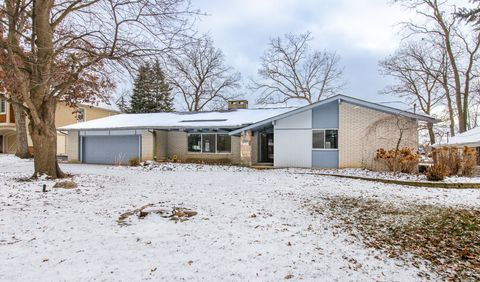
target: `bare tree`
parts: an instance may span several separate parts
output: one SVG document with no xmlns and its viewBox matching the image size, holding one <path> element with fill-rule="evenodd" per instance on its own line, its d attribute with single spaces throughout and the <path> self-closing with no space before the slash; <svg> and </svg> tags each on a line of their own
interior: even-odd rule
<svg viewBox="0 0 480 282">
<path fill-rule="evenodd" d="M 34 145 L 34 176 L 45 174 L 53 178 L 65 176 L 59 167 L 56 158 L 56 144 L 55 111 L 57 102 L 62 101 L 73 106 L 80 101 L 96 99 L 103 94 L 105 89 L 111 87 L 107 69 L 122 67 L 131 69 L 145 57 L 156 56 L 175 47 L 176 39 L 188 29 L 190 16 L 197 12 L 190 9 L 188 0 L 90 0 L 86 1 L 74 0 L 59 1 L 53 0 L 4 0 L 0 7 L 0 51 L 7 54 L 7 59 L 1 61 L 1 68 L 10 73 L 11 81 L 6 85 L 8 101 L 19 104 L 29 116 L 29 131 Z M 11 99 L 10 95 L 18 95 L 22 99 Z"/>
<path fill-rule="evenodd" d="M 341 92 L 344 85 L 343 76 L 343 69 L 339 65 L 340 58 L 337 54 L 324 51 L 311 50 L 310 43 L 312 39 L 311 33 L 299 34 L 301 35 L 287 34 L 282 37 L 273 38 L 270 40 L 269 47 L 261 58 L 262 64 L 258 71 L 259 79 L 252 81 L 252 88 L 261 91 L 258 103 L 282 103 L 292 100 L 300 100 L 305 101 L 310 104 L 317 102 L 326 96 L 330 96 Z"/>
<path fill-rule="evenodd" d="M 453 1 L 441 0 L 396 0 L 414 11 L 423 19 L 423 22 L 409 22 L 404 25 L 411 35 L 418 35 L 429 40 L 440 42 L 444 48 L 448 62 L 452 81 L 450 88 L 455 102 L 457 119 L 460 133 L 468 130 L 469 99 L 474 91 L 474 83 L 478 76 L 477 72 L 478 68 L 478 55 L 480 48 L 480 30 L 469 32 L 464 31 L 465 27 L 461 23 L 455 16 L 456 10 Z"/>
<path fill-rule="evenodd" d="M 381 72 L 396 79 L 396 84 L 387 87 L 384 91 L 385 93 L 405 98 L 408 102 L 419 106 L 419 108 L 424 114 L 431 115 L 434 107 L 442 102 L 445 96 L 441 83 L 441 77 L 446 66 L 442 61 L 437 59 L 438 53 L 432 50 L 432 46 L 423 43 L 409 42 L 399 48 L 395 54 L 380 62 Z M 429 123 L 427 126 L 431 145 L 435 143 L 435 133 L 433 129 L 433 124 Z"/>
<path fill-rule="evenodd" d="M 218 104 L 226 101 L 234 97 L 233 90 L 239 88 L 240 73 L 234 71 L 232 67 L 226 65 L 225 61 L 225 57 L 222 51 L 214 47 L 211 39 L 206 37 L 193 42 L 169 58 L 169 82 L 172 87 L 175 94 L 184 104 L 188 111 L 204 111 L 202 110 L 217 108 Z"/>
</svg>

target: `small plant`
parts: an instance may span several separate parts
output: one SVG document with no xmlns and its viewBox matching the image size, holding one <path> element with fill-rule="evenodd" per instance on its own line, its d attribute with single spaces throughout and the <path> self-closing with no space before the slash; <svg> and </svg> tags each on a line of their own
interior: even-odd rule
<svg viewBox="0 0 480 282">
<path fill-rule="evenodd" d="M 431 181 L 440 181 L 444 180 L 445 176 L 445 172 L 446 170 L 445 166 L 439 164 L 435 164 L 432 166 L 428 167 L 426 173 L 425 173 L 428 180 Z"/>
<path fill-rule="evenodd" d="M 140 164 L 140 158 L 138 157 L 133 157 L 129 159 L 128 162 L 129 166 L 139 166 Z"/>
<path fill-rule="evenodd" d="M 419 154 L 415 153 L 413 149 L 409 148 L 404 148 L 397 150 L 386 150 L 382 148 L 377 150 L 375 156 L 375 160 L 380 161 L 385 164 L 388 170 L 394 172 L 412 173 L 416 173 L 418 168 L 419 158 Z"/>
<path fill-rule="evenodd" d="M 178 161 L 177 155 L 173 155 L 172 158 L 172 162 L 175 163 Z"/>
<path fill-rule="evenodd" d="M 466 146 L 465 145 L 462 151 L 462 158 L 461 175 L 464 176 L 472 176 L 475 168 L 476 167 L 477 157 L 477 152 L 475 148 L 470 148 Z"/>
</svg>

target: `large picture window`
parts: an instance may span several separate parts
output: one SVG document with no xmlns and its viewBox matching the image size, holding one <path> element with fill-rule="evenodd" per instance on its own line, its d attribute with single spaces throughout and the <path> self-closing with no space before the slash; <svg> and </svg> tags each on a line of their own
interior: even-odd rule
<svg viewBox="0 0 480 282">
<path fill-rule="evenodd" d="M 231 138 L 228 134 L 206 133 L 193 133 L 188 135 L 188 152 L 201 153 L 231 153 Z"/>
<path fill-rule="evenodd" d="M 313 149 L 338 149 L 338 130 L 334 129 L 331 129 L 327 130 L 313 130 L 312 139 L 312 145 Z"/>
</svg>

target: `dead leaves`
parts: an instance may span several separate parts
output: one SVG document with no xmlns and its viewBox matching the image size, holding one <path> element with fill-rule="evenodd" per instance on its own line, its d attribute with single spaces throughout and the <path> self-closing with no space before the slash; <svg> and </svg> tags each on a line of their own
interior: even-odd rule
<svg viewBox="0 0 480 282">
<path fill-rule="evenodd" d="M 117 220 L 118 225 L 128 225 L 132 224 L 129 221 L 132 216 L 136 215 L 139 219 L 143 219 L 151 214 L 155 214 L 159 215 L 164 218 L 168 218 L 176 223 L 180 221 L 181 222 L 185 221 L 194 216 L 198 214 L 197 212 L 190 209 L 179 207 L 175 207 L 170 210 L 162 208 L 156 207 L 157 204 L 148 204 L 136 209 L 121 214 Z"/>
<path fill-rule="evenodd" d="M 424 205 L 420 206 L 398 207 L 383 204 L 375 200 L 356 199 L 345 197 L 330 198 L 330 207 L 332 211 L 332 216 L 342 219 L 343 224 L 339 226 L 353 235 L 359 235 L 367 246 L 385 251 L 389 257 L 402 258 L 407 252 L 417 257 L 430 261 L 435 271 L 449 280 L 465 280 L 480 281 L 480 211 L 463 209 L 444 208 Z"/>
</svg>

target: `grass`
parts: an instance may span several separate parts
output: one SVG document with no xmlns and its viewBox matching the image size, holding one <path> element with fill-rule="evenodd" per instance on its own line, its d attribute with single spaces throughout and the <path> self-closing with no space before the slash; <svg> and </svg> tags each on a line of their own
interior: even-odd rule
<svg viewBox="0 0 480 282">
<path fill-rule="evenodd" d="M 375 200 L 356 199 L 345 197 L 336 197 L 331 200 L 329 205 L 334 216 L 341 219 L 345 223 L 341 226 L 350 232 L 360 235 L 367 246 L 383 250 L 393 257 L 404 258 L 406 254 L 411 254 L 415 257 L 429 261 L 434 271 L 446 279 L 454 281 L 480 281 L 480 211 L 476 210 L 447 208 L 433 206 L 421 205 L 396 207 L 392 205 L 387 205 Z"/>
</svg>

